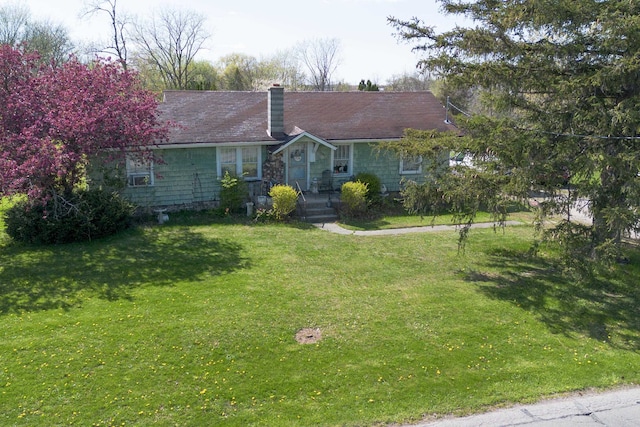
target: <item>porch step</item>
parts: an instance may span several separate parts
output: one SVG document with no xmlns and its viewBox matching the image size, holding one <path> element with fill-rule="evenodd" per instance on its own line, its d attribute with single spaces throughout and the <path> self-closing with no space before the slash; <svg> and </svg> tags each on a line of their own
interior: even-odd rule
<svg viewBox="0 0 640 427">
<path fill-rule="evenodd" d="M 314 223 L 318 223 L 335 222 L 338 218 L 335 209 L 331 208 L 318 208 L 316 209 L 307 209 L 306 215 L 304 219 L 306 223 L 307 222 Z"/>
<path fill-rule="evenodd" d="M 334 214 L 335 215 L 325 216 L 308 216 L 303 219 L 304 222 L 316 224 L 333 223 L 337 221 L 338 220 L 338 216 Z"/>
<path fill-rule="evenodd" d="M 305 216 L 302 219 L 306 222 L 314 223 L 318 223 L 335 222 L 338 218 L 336 211 L 333 207 L 311 207 L 307 206 L 306 212 L 300 213 Z"/>
<path fill-rule="evenodd" d="M 306 198 L 306 202 L 298 201 L 306 207 L 299 210 L 298 214 L 303 221 L 311 223 L 324 223 L 337 221 L 338 217 L 335 207 L 338 202 L 337 198 L 333 197 L 331 206 L 327 206 L 328 197 L 319 197 L 314 197 Z"/>
</svg>

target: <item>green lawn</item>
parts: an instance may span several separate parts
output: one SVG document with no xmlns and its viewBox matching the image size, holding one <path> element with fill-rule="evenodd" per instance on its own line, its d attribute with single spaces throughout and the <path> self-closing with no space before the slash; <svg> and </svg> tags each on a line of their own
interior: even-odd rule
<svg viewBox="0 0 640 427">
<path fill-rule="evenodd" d="M 457 232 L 432 233 L 385 237 L 340 236 L 304 225 L 253 225 L 213 222 L 202 216 L 172 215 L 170 223 L 132 230 L 115 237 L 89 243 L 49 247 L 31 247 L 12 243 L 3 235 L 0 241 L 0 425 L 40 426 L 65 425 L 191 425 L 279 425 L 368 425 L 417 421 L 426 416 L 467 413 L 519 401 L 531 401 L 557 393 L 640 382 L 640 253 L 630 253 L 631 262 L 584 286 L 562 276 L 548 252 L 537 258 L 527 256 L 532 230 L 527 226 L 508 228 L 503 231 L 473 230 L 464 254 L 457 253 Z M 323 338 L 315 344 L 297 344 L 295 334 L 305 327 L 319 328 Z"/>
<path fill-rule="evenodd" d="M 386 216 L 373 219 L 369 219 L 349 218 L 341 219 L 340 224 L 344 228 L 356 231 L 391 229 L 409 227 L 416 227 L 438 225 L 450 225 L 454 224 L 453 215 L 443 215 L 435 217 L 431 216 L 419 217 L 421 216 L 406 214 L 398 214 L 400 215 Z M 476 222 L 490 222 L 491 218 L 489 214 L 480 212 L 476 219 Z"/>
<path fill-rule="evenodd" d="M 377 215 L 371 219 L 349 218 L 344 218 L 340 220 L 340 225 L 347 229 L 359 231 L 389 229 L 438 225 L 450 225 L 455 224 L 453 215 L 426 216 L 422 217 L 415 215 L 407 214 L 405 210 L 399 205 L 395 205 L 387 209 L 392 213 L 389 215 Z M 512 211 L 509 215 L 509 219 L 519 221 L 526 223 L 532 223 L 535 214 L 522 206 L 514 205 Z M 492 222 L 493 220 L 488 212 L 478 212 L 474 222 Z"/>
</svg>

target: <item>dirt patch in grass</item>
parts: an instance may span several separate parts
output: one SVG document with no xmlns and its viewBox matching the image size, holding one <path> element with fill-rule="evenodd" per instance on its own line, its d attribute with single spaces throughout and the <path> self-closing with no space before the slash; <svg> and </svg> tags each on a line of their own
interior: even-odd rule
<svg viewBox="0 0 640 427">
<path fill-rule="evenodd" d="M 317 342 L 322 339 L 322 334 L 320 328 L 303 328 L 297 332 L 295 338 L 298 343 L 303 344 L 312 344 Z"/>
</svg>

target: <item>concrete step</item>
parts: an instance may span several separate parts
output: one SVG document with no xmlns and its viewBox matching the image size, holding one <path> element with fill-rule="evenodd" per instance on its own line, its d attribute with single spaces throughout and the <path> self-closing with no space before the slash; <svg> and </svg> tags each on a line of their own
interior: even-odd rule
<svg viewBox="0 0 640 427">
<path fill-rule="evenodd" d="M 303 202 L 300 198 L 298 201 L 301 210 L 298 210 L 300 219 L 306 222 L 313 223 L 327 223 L 337 221 L 338 217 L 336 207 L 339 206 L 339 196 L 336 194 L 328 195 L 330 194 L 307 194 Z"/>
<path fill-rule="evenodd" d="M 307 207 L 306 211 L 306 215 L 309 216 L 330 215 L 335 215 L 337 211 L 333 208 L 324 207 L 312 208 Z"/>
<path fill-rule="evenodd" d="M 335 214 L 331 215 L 317 215 L 307 216 L 303 218 L 301 218 L 304 222 L 311 223 L 332 223 L 337 221 L 339 217 Z"/>
<path fill-rule="evenodd" d="M 334 206 L 328 207 L 326 206 L 326 202 L 315 202 L 313 203 L 307 203 L 306 208 L 299 211 L 299 215 L 303 221 L 308 222 L 316 223 L 335 222 L 338 218 L 337 212 Z"/>
<path fill-rule="evenodd" d="M 304 204 L 308 207 L 306 208 L 310 208 L 327 207 L 328 201 L 327 199 L 315 199 L 311 200 L 307 200 Z M 331 206 L 335 205 L 337 201 L 338 200 L 332 199 L 331 202 Z M 303 204 L 302 202 L 299 202 L 299 204 Z"/>
</svg>

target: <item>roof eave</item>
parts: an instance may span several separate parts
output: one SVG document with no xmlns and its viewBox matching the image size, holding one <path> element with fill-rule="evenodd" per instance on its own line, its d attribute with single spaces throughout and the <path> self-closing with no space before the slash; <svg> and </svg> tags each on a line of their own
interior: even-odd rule
<svg viewBox="0 0 640 427">
<path fill-rule="evenodd" d="M 159 144 L 154 146 L 155 149 L 173 149 L 196 148 L 210 148 L 214 147 L 237 146 L 268 146 L 277 145 L 282 143 L 282 141 L 277 141 L 271 140 L 269 141 L 257 141 L 215 142 L 201 142 L 181 143 L 177 143 Z"/>
</svg>

